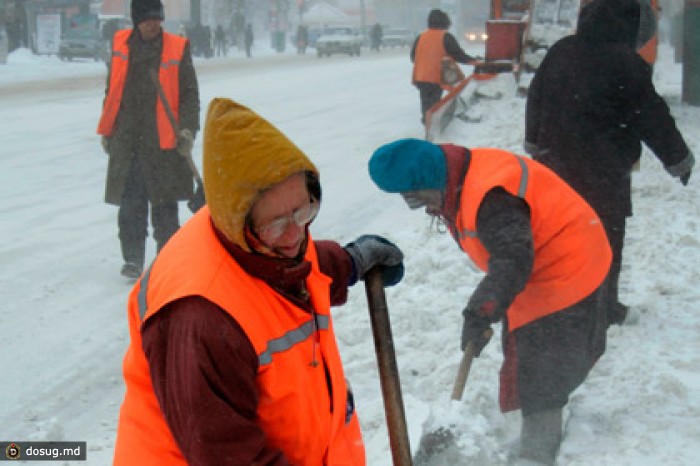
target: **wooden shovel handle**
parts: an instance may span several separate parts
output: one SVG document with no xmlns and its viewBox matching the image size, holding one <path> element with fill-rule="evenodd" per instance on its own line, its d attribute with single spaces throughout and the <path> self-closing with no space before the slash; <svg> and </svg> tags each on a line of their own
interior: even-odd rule
<svg viewBox="0 0 700 466">
<path fill-rule="evenodd" d="M 453 400 L 461 400 L 472 363 L 475 356 L 475 348 L 472 340 L 467 345 L 464 351 L 457 374 L 451 398 Z M 493 329 L 489 328 L 484 333 L 484 338 L 489 339 L 493 336 Z"/>
<path fill-rule="evenodd" d="M 412 460 L 399 376 L 396 360 L 389 316 L 384 290 L 381 267 L 374 267 L 367 272 L 364 278 L 367 298 L 382 391 L 393 462 L 394 466 L 412 466 Z"/>
</svg>

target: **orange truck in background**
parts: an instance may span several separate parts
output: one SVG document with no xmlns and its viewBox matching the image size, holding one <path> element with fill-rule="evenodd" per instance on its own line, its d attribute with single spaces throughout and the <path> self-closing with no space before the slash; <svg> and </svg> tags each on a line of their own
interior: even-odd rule
<svg viewBox="0 0 700 466">
<path fill-rule="evenodd" d="M 560 38 L 575 32 L 580 9 L 593 0 L 491 0 L 491 19 L 487 22 L 486 61 L 512 60 L 515 68 L 530 71 L 536 70 L 548 48 Z M 641 7 L 638 53 L 652 66 L 656 61 L 658 41 L 657 26 L 659 10 L 659 0 L 638 0 Z"/>
</svg>

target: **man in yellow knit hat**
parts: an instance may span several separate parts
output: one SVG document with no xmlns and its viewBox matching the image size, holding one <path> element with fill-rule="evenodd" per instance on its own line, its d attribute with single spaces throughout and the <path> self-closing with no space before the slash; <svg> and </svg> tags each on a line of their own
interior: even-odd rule
<svg viewBox="0 0 700 466">
<path fill-rule="evenodd" d="M 365 465 L 364 447 L 351 392 L 345 378 L 333 328 L 330 306 L 345 303 L 348 288 L 375 265 L 383 265 L 385 286 L 397 284 L 403 276 L 403 254 L 396 246 L 380 236 L 364 235 L 344 247 L 332 241 L 316 241 L 309 235 L 309 226 L 320 208 L 321 194 L 318 171 L 305 154 L 268 122 L 249 109 L 221 97 L 210 102 L 204 133 L 204 175 L 207 204 L 173 236 L 131 292 L 128 309 L 131 343 L 124 360 L 126 395 L 120 413 L 114 465 L 188 465 Z"/>
</svg>

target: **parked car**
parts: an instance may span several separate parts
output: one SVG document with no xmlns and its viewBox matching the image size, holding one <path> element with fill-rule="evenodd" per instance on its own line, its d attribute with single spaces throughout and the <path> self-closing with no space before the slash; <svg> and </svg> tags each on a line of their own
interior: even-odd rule
<svg viewBox="0 0 700 466">
<path fill-rule="evenodd" d="M 69 31 L 61 36 L 59 51 L 59 57 L 63 60 L 72 60 L 75 58 L 86 58 L 98 61 L 104 59 L 104 44 L 100 35 L 97 31 Z"/>
<path fill-rule="evenodd" d="M 75 58 L 86 58 L 98 61 L 104 59 L 104 50 L 102 38 L 97 15 L 93 14 L 78 14 L 64 20 L 63 29 L 61 36 L 58 55 L 63 60 L 71 60 Z"/>
<path fill-rule="evenodd" d="M 316 48 L 318 57 L 324 56 L 329 56 L 334 53 L 346 53 L 350 55 L 360 55 L 363 38 L 355 28 L 348 26 L 332 26 L 325 28 L 316 42 Z"/>
<path fill-rule="evenodd" d="M 384 29 L 382 39 L 382 47 L 411 47 L 416 37 L 410 30 L 403 28 L 398 28 L 390 27 Z"/>
</svg>

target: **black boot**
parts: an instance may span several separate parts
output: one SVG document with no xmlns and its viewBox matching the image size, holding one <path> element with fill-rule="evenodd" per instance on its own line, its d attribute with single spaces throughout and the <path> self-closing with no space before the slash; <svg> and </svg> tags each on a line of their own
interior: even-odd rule
<svg viewBox="0 0 700 466">
<path fill-rule="evenodd" d="M 142 272 L 145 259 L 145 238 L 138 240 L 121 238 L 121 244 L 122 254 L 125 262 L 121 269 L 121 275 L 130 279 L 138 279 Z"/>
<path fill-rule="evenodd" d="M 615 324 L 622 325 L 626 319 L 628 315 L 629 311 L 629 307 L 619 302 L 616 302 L 611 305 L 608 310 L 608 326 Z"/>
<path fill-rule="evenodd" d="M 139 278 L 143 270 L 143 266 L 130 262 L 126 262 L 121 269 L 121 275 L 127 278 L 135 280 Z"/>
</svg>

